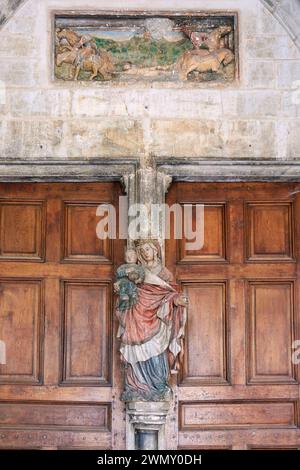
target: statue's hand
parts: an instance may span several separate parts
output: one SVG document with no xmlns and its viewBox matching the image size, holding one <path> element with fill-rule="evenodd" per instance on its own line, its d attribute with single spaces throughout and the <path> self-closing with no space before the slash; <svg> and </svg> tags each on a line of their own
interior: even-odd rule
<svg viewBox="0 0 300 470">
<path fill-rule="evenodd" d="M 136 282 L 138 278 L 138 274 L 134 272 L 132 272 L 128 274 L 128 279 L 133 282 Z"/>
<path fill-rule="evenodd" d="M 187 307 L 189 303 L 189 300 L 187 296 L 182 294 L 181 293 L 174 301 L 174 302 L 176 306 L 180 306 Z"/>
<path fill-rule="evenodd" d="M 114 286 L 114 291 L 115 293 L 119 293 L 120 289 L 120 287 L 117 281 L 115 284 L 114 282 L 113 288 Z"/>
</svg>

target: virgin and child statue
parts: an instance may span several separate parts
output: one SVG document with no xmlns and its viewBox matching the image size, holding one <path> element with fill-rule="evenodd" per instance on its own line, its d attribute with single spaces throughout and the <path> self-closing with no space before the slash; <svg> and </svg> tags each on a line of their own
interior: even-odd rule
<svg viewBox="0 0 300 470">
<path fill-rule="evenodd" d="M 134 248 L 126 251 L 126 263 L 118 268 L 116 281 L 114 288 L 117 295 L 116 313 L 119 323 L 118 337 L 120 341 L 120 353 L 125 372 L 125 383 L 122 397 L 123 401 L 159 401 L 168 400 L 172 394 L 169 384 L 170 373 L 177 373 L 183 352 L 183 340 L 186 317 L 187 298 L 178 292 L 178 288 L 173 282 L 173 276 L 162 264 L 161 250 L 159 242 L 155 240 L 137 240 Z"/>
</svg>

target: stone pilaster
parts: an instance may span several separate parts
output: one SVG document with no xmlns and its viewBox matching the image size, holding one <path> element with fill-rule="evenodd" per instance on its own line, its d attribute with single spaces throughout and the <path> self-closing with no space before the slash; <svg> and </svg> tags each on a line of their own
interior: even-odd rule
<svg viewBox="0 0 300 470">
<path fill-rule="evenodd" d="M 163 205 L 165 202 L 165 195 L 172 181 L 172 177 L 158 170 L 154 167 L 139 168 L 137 171 L 123 177 L 123 182 L 128 198 L 129 215 L 128 219 L 129 227 L 129 245 L 131 245 L 133 240 L 141 238 L 146 239 L 158 239 L 163 249 L 164 241 L 164 228 Z M 136 223 L 138 218 L 139 224 Z"/>
</svg>

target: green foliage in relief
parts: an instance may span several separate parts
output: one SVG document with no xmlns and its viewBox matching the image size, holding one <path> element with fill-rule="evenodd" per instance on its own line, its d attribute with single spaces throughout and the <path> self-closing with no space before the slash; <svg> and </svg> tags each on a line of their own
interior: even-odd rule
<svg viewBox="0 0 300 470">
<path fill-rule="evenodd" d="M 154 40 L 136 36 L 127 41 L 116 41 L 98 38 L 94 38 L 95 43 L 99 49 L 103 49 L 111 53 L 116 58 L 117 66 L 125 63 L 129 63 L 141 67 L 167 66 L 176 62 L 177 58 L 184 52 L 192 49 L 193 46 L 188 38 L 182 40 L 177 42 L 171 42 L 163 39 L 159 40 Z"/>
</svg>

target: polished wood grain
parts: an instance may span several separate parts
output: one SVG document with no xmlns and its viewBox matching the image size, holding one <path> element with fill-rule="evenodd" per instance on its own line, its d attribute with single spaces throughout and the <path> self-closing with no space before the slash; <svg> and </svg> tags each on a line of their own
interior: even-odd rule
<svg viewBox="0 0 300 470">
<path fill-rule="evenodd" d="M 294 286 L 293 282 L 283 282 L 281 283 L 269 281 L 256 283 L 250 282 L 248 287 L 249 321 L 248 336 L 249 346 L 249 383 L 260 382 L 271 382 L 275 383 L 284 382 L 292 382 L 296 381 L 295 368 L 291 361 L 292 344 L 295 339 L 294 296 Z"/>
<path fill-rule="evenodd" d="M 228 353 L 226 332 L 227 330 L 226 283 L 207 283 L 198 283 L 182 283 L 182 289 L 189 298 L 190 302 L 189 314 L 187 322 L 186 336 L 188 338 L 183 371 L 182 383 L 223 383 L 227 381 Z"/>
<path fill-rule="evenodd" d="M 63 353 L 62 362 L 63 366 L 62 377 L 62 383 L 69 384 L 75 383 L 83 385 L 101 384 L 106 385 L 111 382 L 111 367 L 110 338 L 112 337 L 111 330 L 111 302 L 112 292 L 108 283 L 73 281 L 65 281 L 63 287 L 63 307 L 64 311 L 62 339 L 63 337 Z"/>
<path fill-rule="evenodd" d="M 95 214 L 99 203 L 64 202 L 64 227 L 63 231 L 65 234 L 63 252 L 65 261 L 90 262 L 95 262 L 99 263 L 112 261 L 112 241 L 108 237 L 104 240 L 95 237 L 95 227 L 101 219 Z M 82 233 L 82 227 L 86 227 L 86 231 L 83 237 Z"/>
<path fill-rule="evenodd" d="M 179 251 L 178 256 L 178 261 L 183 262 L 193 262 L 216 261 L 223 262 L 226 258 L 226 247 L 227 243 L 225 226 L 226 222 L 226 206 L 223 204 L 204 204 L 204 246 L 199 250 L 193 250 L 193 251 L 186 249 L 186 240 L 185 236 L 179 241 L 178 246 Z M 196 228 L 195 222 L 196 220 L 196 214 L 195 205 L 193 205 L 191 225 L 191 229 L 195 232 Z M 182 209 L 184 209 L 185 205 L 181 205 Z M 185 235 L 184 230 L 182 235 Z"/>
<path fill-rule="evenodd" d="M 281 260 L 288 260 L 293 258 L 293 242 L 294 238 L 293 225 L 293 203 L 280 203 L 275 201 L 271 203 L 249 203 L 246 207 L 247 212 L 246 215 L 247 229 L 245 234 L 247 238 L 247 256 L 248 260 L 264 261 Z"/>
<path fill-rule="evenodd" d="M 177 413 L 179 417 L 177 440 L 178 448 L 209 449 L 287 448 L 295 449 L 300 447 L 300 411 L 299 365 L 294 365 L 291 360 L 293 339 L 300 339 L 299 289 L 300 285 L 300 198 L 296 184 L 250 183 L 178 183 L 170 188 L 167 199 L 169 204 L 204 204 L 204 220 L 207 224 L 203 249 L 196 252 L 184 253 L 184 242 L 173 237 L 166 241 L 166 264 L 175 274 L 177 281 L 190 297 L 183 367 L 176 387 Z M 212 216 L 211 207 L 222 207 L 222 217 Z M 226 299 L 221 302 L 220 291 L 215 287 L 223 285 Z"/>
<path fill-rule="evenodd" d="M 15 260 L 20 260 L 43 261 L 45 252 L 45 207 L 42 201 L 32 201 L 0 200 L 0 258 Z"/>
<path fill-rule="evenodd" d="M 43 378 L 43 342 L 44 320 L 43 286 L 41 281 L 37 281 L 23 279 L 7 280 L 0 277 L 0 300 L 1 304 L 0 313 L 0 338 L 6 343 L 6 353 L 7 363 L 0 366 L 0 383 L 22 384 L 37 383 L 41 383 Z"/>
<path fill-rule="evenodd" d="M 217 427 L 223 429 L 242 427 L 263 427 L 267 428 L 272 427 L 296 427 L 297 417 L 296 407 L 294 402 L 273 403 L 269 402 L 265 403 L 257 402 L 246 402 L 242 403 L 212 403 L 192 404 L 182 403 L 180 408 L 181 422 L 181 430 L 213 428 Z"/>
</svg>

